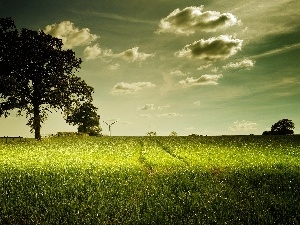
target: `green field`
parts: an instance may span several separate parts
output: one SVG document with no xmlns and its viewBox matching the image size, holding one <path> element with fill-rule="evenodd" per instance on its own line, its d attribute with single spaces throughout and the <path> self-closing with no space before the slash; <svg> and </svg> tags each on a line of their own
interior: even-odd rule
<svg viewBox="0 0 300 225">
<path fill-rule="evenodd" d="M 51 138 L 40 141 L 15 141 L 7 143 L 0 142 L 0 224 L 185 224 L 300 224 L 300 136 L 225 136 L 223 137 L 111 137 Z"/>
</svg>

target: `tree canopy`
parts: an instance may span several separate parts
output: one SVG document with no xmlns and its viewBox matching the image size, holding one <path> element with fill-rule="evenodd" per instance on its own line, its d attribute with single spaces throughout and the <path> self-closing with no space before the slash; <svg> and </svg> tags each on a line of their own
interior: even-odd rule
<svg viewBox="0 0 300 225">
<path fill-rule="evenodd" d="M 67 116 L 66 121 L 70 124 L 74 125 L 78 125 L 78 132 L 86 133 L 90 135 L 91 136 L 95 136 L 99 135 L 102 130 L 100 126 L 100 117 L 97 113 L 98 108 L 93 105 L 93 104 L 89 102 L 85 102 L 77 108 Z"/>
<path fill-rule="evenodd" d="M 75 57 L 75 53 L 71 50 L 62 50 L 63 41 L 46 34 L 42 31 L 34 31 L 24 28 L 19 31 L 17 30 L 13 20 L 10 18 L 0 18 L 0 102 L 0 116 L 8 116 L 11 110 L 17 109 L 18 115 L 23 115 L 24 111 L 28 121 L 27 125 L 31 126 L 31 131 L 35 130 L 35 139 L 41 139 L 40 133 L 41 125 L 47 117 L 48 113 L 52 110 L 61 110 L 67 114 L 83 102 L 91 102 L 92 98 L 93 88 L 89 86 L 79 77 L 74 74 L 79 71 L 82 60 Z"/>
<path fill-rule="evenodd" d="M 280 120 L 271 126 L 271 131 L 265 131 L 264 130 L 263 135 L 289 135 L 294 134 L 294 133 L 293 129 L 295 128 L 294 123 L 293 124 L 292 120 L 287 119 L 284 119 Z"/>
</svg>

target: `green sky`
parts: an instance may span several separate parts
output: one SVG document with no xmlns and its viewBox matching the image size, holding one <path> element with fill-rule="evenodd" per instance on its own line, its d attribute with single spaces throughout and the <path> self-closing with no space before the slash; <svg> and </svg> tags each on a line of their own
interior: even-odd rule
<svg viewBox="0 0 300 225">
<path fill-rule="evenodd" d="M 12 0 L 0 2 L 0 17 L 12 17 L 17 27 L 44 31 L 63 40 L 65 48 L 72 48 L 78 57 L 83 59 L 82 68 L 78 75 L 94 88 L 94 104 L 97 108 L 102 120 L 110 122 L 118 121 L 112 128 L 112 135 L 144 135 L 149 131 L 156 131 L 158 135 L 169 135 L 171 131 L 176 131 L 180 136 L 195 133 L 205 135 L 238 134 L 260 134 L 265 130 L 270 129 L 271 125 L 283 118 L 291 119 L 296 125 L 295 133 L 300 133 L 300 71 L 299 63 L 300 53 L 299 0 L 255 0 L 246 2 L 241 0 L 232 1 L 210 0 L 204 1 L 184 0 L 93 0 L 89 1 L 79 0 L 31 0 L 23 1 Z M 24 117 L 16 117 L 14 112 L 7 119 L 0 118 L 0 136 L 6 135 L 15 136 L 31 136 Z M 76 128 L 65 123 L 61 114 L 54 112 L 42 126 L 42 134 L 49 134 L 61 131 L 76 131 Z M 103 133 L 108 134 L 108 127 L 102 122 Z"/>
</svg>

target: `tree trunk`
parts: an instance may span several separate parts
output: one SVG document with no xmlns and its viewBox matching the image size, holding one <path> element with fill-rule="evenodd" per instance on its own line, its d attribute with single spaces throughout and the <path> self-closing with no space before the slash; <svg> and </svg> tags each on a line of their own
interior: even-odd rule
<svg viewBox="0 0 300 225">
<path fill-rule="evenodd" d="M 40 112 L 39 105 L 34 105 L 34 115 L 33 128 L 35 132 L 35 139 L 40 140 L 41 140 L 41 135 L 40 133 L 41 129 L 41 125 Z"/>
</svg>

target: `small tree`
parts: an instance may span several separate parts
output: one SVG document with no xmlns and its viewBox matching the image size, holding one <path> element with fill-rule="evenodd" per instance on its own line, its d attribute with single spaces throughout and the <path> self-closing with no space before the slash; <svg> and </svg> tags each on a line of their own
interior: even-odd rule
<svg viewBox="0 0 300 225">
<path fill-rule="evenodd" d="M 86 102 L 76 108 L 67 116 L 66 121 L 70 124 L 74 125 L 78 125 L 78 132 L 86 133 L 90 135 L 91 136 L 95 136 L 99 135 L 102 130 L 100 126 L 100 115 L 97 114 L 97 107 L 93 106 L 93 104 L 89 102 Z"/>
<path fill-rule="evenodd" d="M 263 135 L 290 135 L 294 134 L 294 133 L 293 129 L 295 128 L 294 123 L 293 124 L 292 120 L 286 119 L 281 119 L 283 120 L 279 120 L 279 121 L 272 125 L 271 130 L 272 131 L 265 131 L 264 130 Z"/>
<path fill-rule="evenodd" d="M 147 132 L 146 135 L 149 136 L 157 136 L 157 133 L 154 131 L 149 131 L 151 132 Z"/>
<path fill-rule="evenodd" d="M 178 136 L 177 132 L 176 131 L 172 131 L 169 135 L 170 136 Z"/>
<path fill-rule="evenodd" d="M 16 28 L 13 20 L 9 18 L 0 18 L 0 116 L 8 116 L 10 111 L 14 109 L 18 109 L 18 116 L 24 112 L 29 119 L 27 125 L 31 126 L 31 131 L 35 131 L 35 139 L 41 139 L 41 124 L 46 120 L 48 113 L 51 109 L 66 112 L 85 101 L 92 101 L 92 96 L 93 88 L 89 86 L 74 74 L 80 69 L 81 59 L 75 58 L 75 53 L 71 50 L 62 50 L 63 41 L 46 34 L 42 31 L 34 31 L 23 28 L 20 33 Z"/>
</svg>

